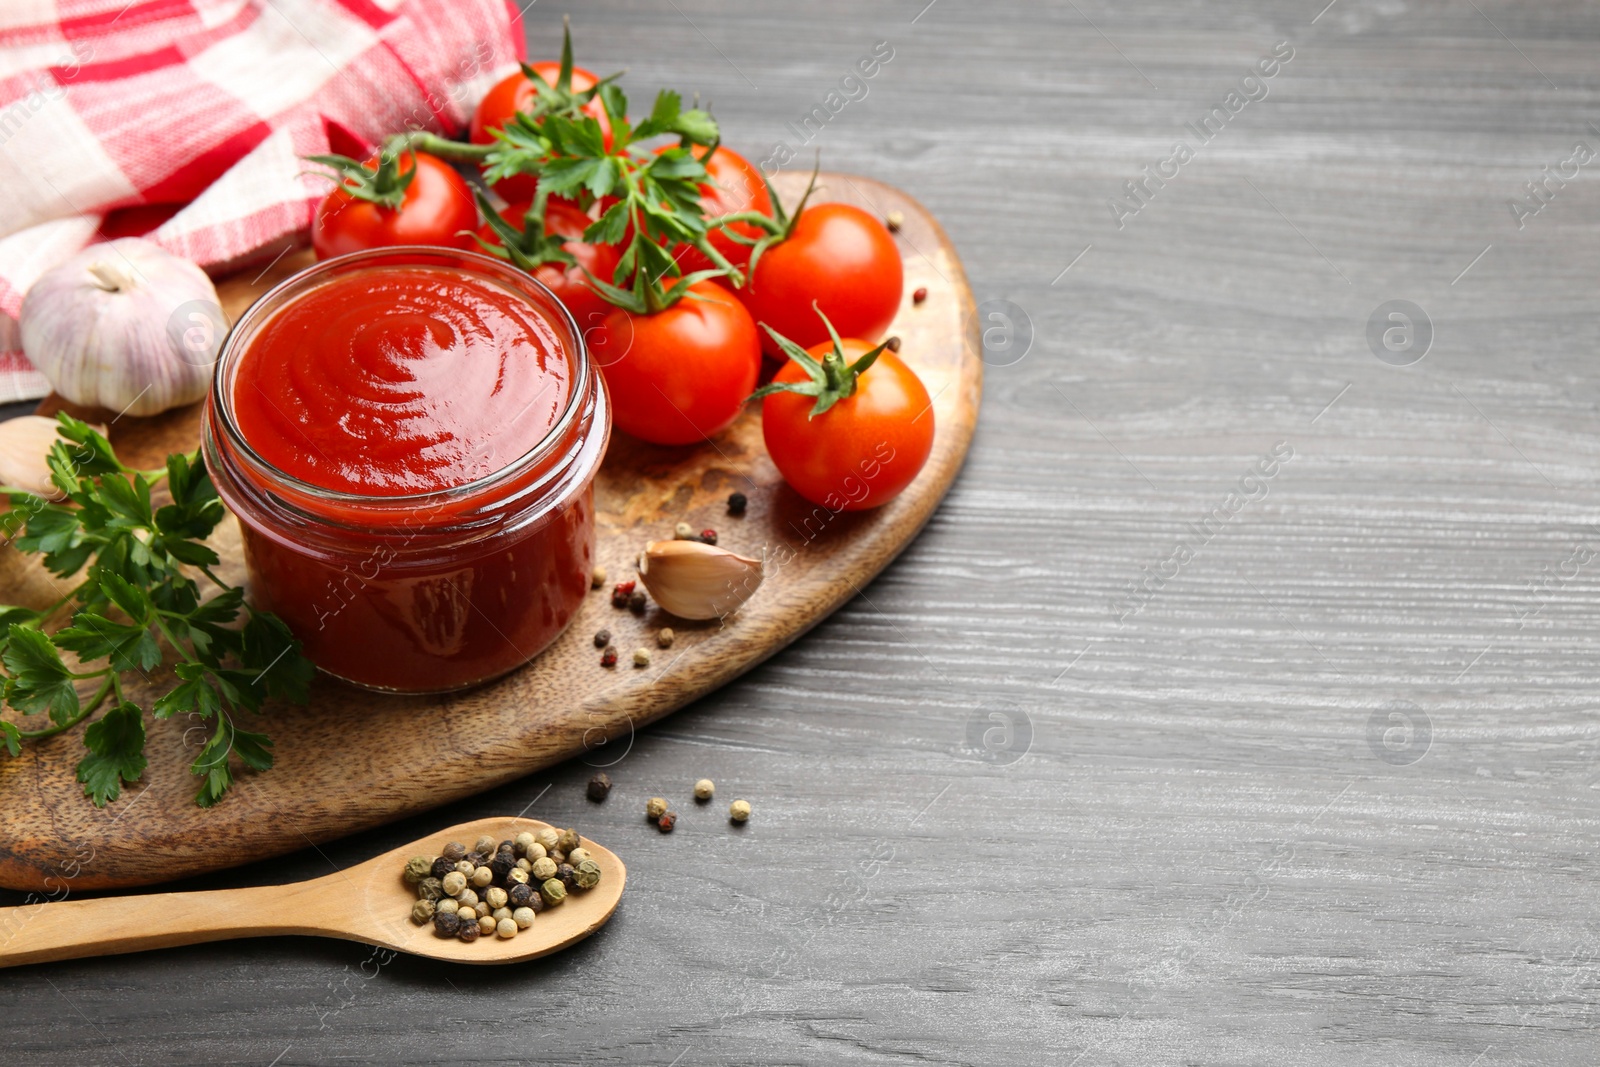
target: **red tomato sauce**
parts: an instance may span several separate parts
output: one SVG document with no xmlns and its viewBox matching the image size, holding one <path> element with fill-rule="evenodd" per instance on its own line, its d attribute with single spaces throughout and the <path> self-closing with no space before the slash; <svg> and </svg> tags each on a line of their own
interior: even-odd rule
<svg viewBox="0 0 1600 1067">
<path fill-rule="evenodd" d="M 320 669 L 363 686 L 405 692 L 446 692 L 494 678 L 531 659 L 564 630 L 588 589 L 594 542 L 593 481 L 610 427 L 604 392 L 553 298 L 497 285 L 471 255 L 460 258 L 470 269 L 392 262 L 403 250 L 366 267 L 335 269 L 249 314 L 234 332 L 207 412 L 207 459 L 224 500 L 239 517 L 253 602 L 283 617 Z M 433 260 L 461 255 L 434 249 Z"/>
</svg>

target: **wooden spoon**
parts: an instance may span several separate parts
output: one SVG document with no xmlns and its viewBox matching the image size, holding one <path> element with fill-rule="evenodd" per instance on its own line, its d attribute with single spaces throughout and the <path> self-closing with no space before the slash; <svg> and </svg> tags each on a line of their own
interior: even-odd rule
<svg viewBox="0 0 1600 1067">
<path fill-rule="evenodd" d="M 286 934 L 331 937 L 356 941 L 435 959 L 468 964 L 508 964 L 538 958 L 584 939 L 604 924 L 616 908 L 625 884 L 627 870 L 616 855 L 585 838 L 583 844 L 603 873 L 598 887 L 569 894 L 564 903 L 539 913 L 534 924 L 508 940 L 489 935 L 471 944 L 436 935 L 431 924 L 419 927 L 409 919 L 416 892 L 401 879 L 405 862 L 414 855 L 437 856 L 451 840 L 470 845 L 483 834 L 500 841 L 549 826 L 532 819 L 498 817 L 460 824 L 347 869 L 304 882 L 237 889 L 57 901 L 0 909 L 0 967 L 162 948 L 236 938 Z"/>
</svg>

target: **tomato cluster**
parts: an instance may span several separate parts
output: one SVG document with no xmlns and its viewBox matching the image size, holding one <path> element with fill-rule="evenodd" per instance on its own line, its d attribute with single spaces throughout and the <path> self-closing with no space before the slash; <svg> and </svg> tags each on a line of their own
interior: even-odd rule
<svg viewBox="0 0 1600 1067">
<path fill-rule="evenodd" d="M 466 144 L 415 131 L 391 138 L 372 158 L 312 157 L 335 171 L 336 185 L 316 210 L 311 237 L 319 258 L 399 243 L 473 248 L 511 260 L 548 286 L 573 314 L 605 379 L 617 428 L 654 444 L 681 446 L 709 440 L 732 423 L 752 397 L 762 397 L 764 441 L 781 474 L 801 496 L 836 511 L 877 507 L 899 494 L 914 478 L 931 452 L 934 413 L 922 382 L 882 341 L 902 303 L 904 271 L 896 241 L 881 220 L 839 202 L 808 205 L 811 189 L 791 213 L 780 202 L 758 168 L 723 144 L 712 117 L 668 91 L 657 95 L 649 116 L 633 121 L 615 77 L 601 78 L 572 64 L 569 36 L 560 61 L 531 64 L 492 87 L 475 110 Z M 450 162 L 475 164 L 499 203 L 474 186 Z M 758 391 L 763 354 L 786 362 Z"/>
</svg>

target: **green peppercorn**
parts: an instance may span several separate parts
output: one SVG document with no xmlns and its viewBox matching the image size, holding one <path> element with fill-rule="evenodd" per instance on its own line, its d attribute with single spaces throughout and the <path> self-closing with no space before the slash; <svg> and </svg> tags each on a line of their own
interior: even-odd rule
<svg viewBox="0 0 1600 1067">
<path fill-rule="evenodd" d="M 456 937 L 462 925 L 456 914 L 448 912 L 436 912 L 432 920 L 437 935 L 443 937 Z"/>
<path fill-rule="evenodd" d="M 594 860 L 585 858 L 575 866 L 574 883 L 575 887 L 581 890 L 588 890 L 599 884 L 602 875 L 601 868 Z"/>
<path fill-rule="evenodd" d="M 658 821 L 668 810 L 667 802 L 664 798 L 654 797 L 647 800 L 646 812 L 647 818 L 653 822 Z"/>
<path fill-rule="evenodd" d="M 479 938 L 481 931 L 479 924 L 475 922 L 462 923 L 459 928 L 457 934 L 458 939 L 465 943 L 473 943 Z"/>
<path fill-rule="evenodd" d="M 520 866 L 512 869 L 507 873 L 506 880 L 508 889 L 520 884 L 525 885 L 529 880 L 529 874 L 530 866 Z M 526 864 L 527 860 L 521 860 L 518 864 Z"/>
<path fill-rule="evenodd" d="M 533 863 L 531 874 L 533 879 L 541 883 L 555 876 L 559 865 L 552 859 L 548 857 L 543 857 Z"/>
<path fill-rule="evenodd" d="M 588 783 L 586 791 L 587 796 L 591 801 L 600 802 L 606 799 L 612 787 L 612 781 L 606 773 L 600 772 L 593 776 Z"/>
<path fill-rule="evenodd" d="M 535 843 L 535 838 L 533 833 L 524 831 L 516 837 L 514 843 L 515 849 L 518 855 L 525 857 L 529 847 Z"/>
<path fill-rule="evenodd" d="M 730 806 L 730 820 L 736 823 L 744 823 L 749 819 L 751 812 L 751 806 L 748 801 L 740 799 L 733 802 Z"/>
<path fill-rule="evenodd" d="M 502 939 L 509 939 L 515 937 L 520 929 L 517 923 L 508 915 L 498 921 L 496 932 L 498 937 Z"/>
<path fill-rule="evenodd" d="M 450 897 L 445 897 L 436 902 L 435 907 L 436 913 L 447 913 L 454 914 L 458 912 L 460 907 L 459 902 Z"/>
<path fill-rule="evenodd" d="M 494 839 L 490 836 L 486 835 L 482 835 L 476 841 L 473 848 L 474 852 L 485 855 L 492 854 L 496 846 Z"/>
<path fill-rule="evenodd" d="M 441 880 L 430 877 L 419 882 L 416 888 L 418 898 L 423 900 L 436 901 L 445 895 Z"/>
<path fill-rule="evenodd" d="M 587 849 L 580 847 L 568 852 L 567 862 L 575 866 L 584 861 L 593 858 Z"/>
<path fill-rule="evenodd" d="M 512 916 L 513 921 L 519 929 L 529 929 L 534 923 L 536 914 L 531 908 L 523 906 L 514 910 Z"/>
<path fill-rule="evenodd" d="M 550 878 L 540 885 L 540 893 L 546 904 L 553 907 L 559 905 L 565 900 L 567 893 L 566 888 L 561 881 L 555 878 Z"/>
<path fill-rule="evenodd" d="M 431 921 L 435 913 L 435 906 L 433 902 L 425 899 L 420 899 L 414 902 L 411 913 L 411 920 L 418 926 L 424 925 Z"/>
<path fill-rule="evenodd" d="M 407 861 L 403 874 L 403 879 L 409 884 L 415 885 L 431 875 L 434 862 L 426 857 L 422 856 L 416 856 Z"/>
<path fill-rule="evenodd" d="M 458 871 L 451 871 L 440 881 L 443 893 L 452 897 L 458 896 L 467 886 L 467 880 L 465 875 Z"/>
<path fill-rule="evenodd" d="M 508 899 L 507 891 L 498 887 L 490 887 L 484 894 L 483 899 L 493 909 L 504 907 Z"/>
<path fill-rule="evenodd" d="M 540 845 L 547 851 L 555 847 L 560 836 L 559 832 L 555 828 L 546 827 L 535 834 L 536 842 Z"/>
<path fill-rule="evenodd" d="M 581 838 L 576 830 L 568 828 L 562 831 L 557 841 L 557 848 L 564 852 L 568 853 L 581 845 Z"/>
<path fill-rule="evenodd" d="M 454 865 L 448 860 L 441 856 L 431 862 L 429 873 L 433 876 L 441 879 L 453 869 Z"/>
<path fill-rule="evenodd" d="M 466 848 L 461 842 L 449 842 L 444 847 L 441 853 L 442 857 L 453 862 L 458 862 L 465 856 Z"/>
<path fill-rule="evenodd" d="M 512 886 L 508 892 L 508 903 L 514 908 L 524 907 L 535 894 L 533 887 L 525 883 L 520 883 Z"/>
<path fill-rule="evenodd" d="M 491 884 L 494 879 L 494 872 L 487 866 L 480 866 L 474 872 L 470 879 L 471 884 L 477 888 L 483 888 Z"/>
<path fill-rule="evenodd" d="M 564 863 L 559 865 L 556 877 L 569 891 L 576 887 L 576 869 L 570 864 Z"/>
</svg>

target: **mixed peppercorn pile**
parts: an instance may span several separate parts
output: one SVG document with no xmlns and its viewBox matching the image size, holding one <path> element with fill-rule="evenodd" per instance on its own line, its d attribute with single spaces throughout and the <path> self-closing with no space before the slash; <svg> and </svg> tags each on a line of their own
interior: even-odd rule
<svg viewBox="0 0 1600 1067">
<path fill-rule="evenodd" d="M 570 893 L 587 891 L 600 883 L 601 871 L 575 830 L 546 828 L 497 843 L 489 836 L 479 837 L 470 851 L 460 842 L 449 842 L 438 857 L 414 856 L 405 866 L 403 878 L 415 888 L 418 897 L 410 916 L 418 926 L 432 922 L 437 936 L 472 942 L 485 935 L 508 940 L 533 925 L 538 912 L 562 904 Z"/>
</svg>

